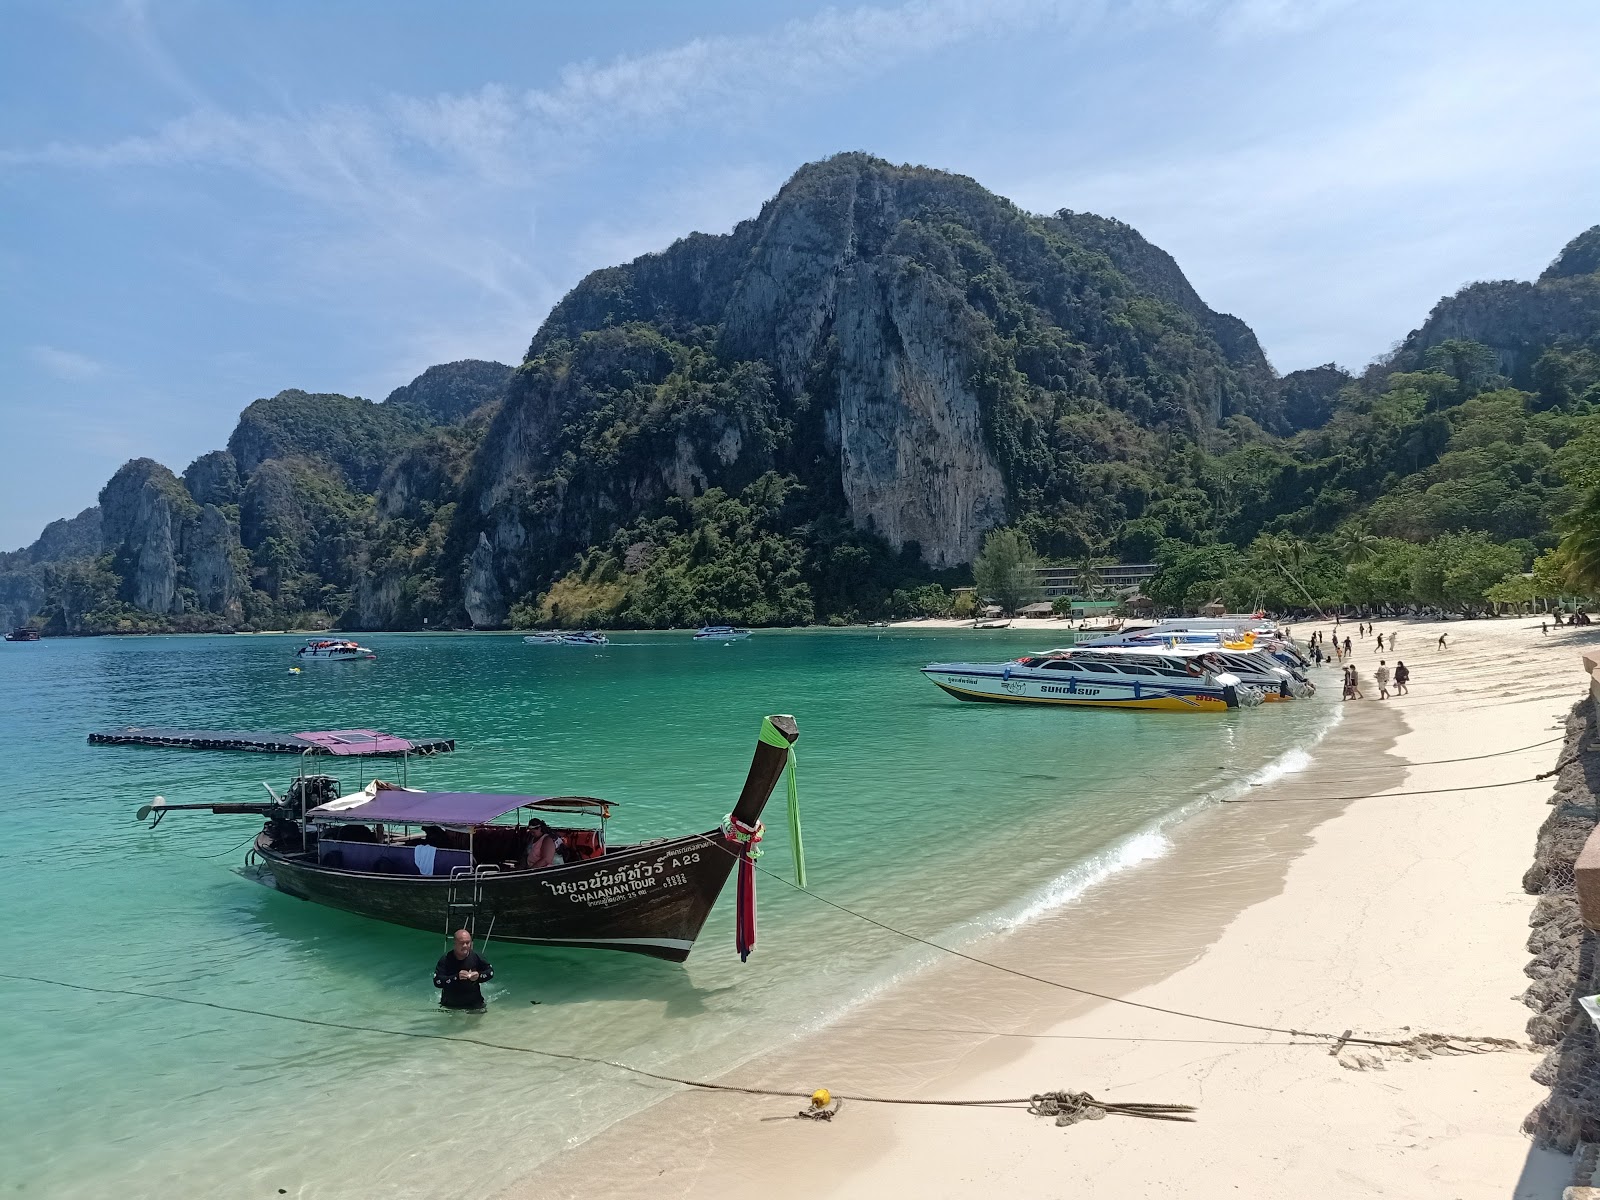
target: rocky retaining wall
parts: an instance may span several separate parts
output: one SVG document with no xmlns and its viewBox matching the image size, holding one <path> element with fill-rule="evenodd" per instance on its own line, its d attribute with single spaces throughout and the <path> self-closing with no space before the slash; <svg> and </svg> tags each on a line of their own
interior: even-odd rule
<svg viewBox="0 0 1600 1200">
<path fill-rule="evenodd" d="M 1600 818 L 1600 753 L 1593 752 L 1597 730 L 1595 702 L 1587 698 L 1575 705 L 1567 721 L 1567 734 L 1552 800 L 1553 811 L 1540 828 L 1534 863 L 1524 875 L 1524 890 L 1539 897 L 1530 920 L 1532 931 L 1527 946 L 1533 957 L 1525 970 L 1532 980 L 1522 999 L 1535 1012 L 1526 1029 L 1534 1045 L 1551 1047 L 1532 1074 L 1535 1080 L 1550 1087 L 1550 1096 L 1530 1113 L 1522 1126 L 1541 1146 L 1577 1156 L 1574 1183 L 1591 1184 L 1600 1158 L 1600 1044 L 1595 1027 L 1578 1004 L 1577 997 L 1600 993 L 1600 935 L 1585 925 L 1579 906 L 1574 865 Z"/>
</svg>

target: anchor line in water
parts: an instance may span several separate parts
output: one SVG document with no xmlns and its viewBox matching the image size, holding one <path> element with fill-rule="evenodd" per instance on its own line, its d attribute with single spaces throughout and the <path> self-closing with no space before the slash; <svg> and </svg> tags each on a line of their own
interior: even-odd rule
<svg viewBox="0 0 1600 1200">
<path fill-rule="evenodd" d="M 93 994 L 127 996 L 343 1031 L 418 1040 L 452 1042 L 551 1059 L 608 1067 L 631 1075 L 699 1090 L 800 1099 L 815 1101 L 814 1092 L 720 1083 L 677 1076 L 595 1056 L 532 1048 L 475 1037 L 393 1029 L 268 1011 L 210 1001 L 123 988 L 95 986 L 0 971 L 0 978 Z M 888 1105 L 1021 1109 L 1047 1115 L 1057 1115 L 1050 1106 L 1054 1098 L 1079 1097 L 1087 1104 L 1115 1114 L 1167 1120 L 1190 1121 L 1193 1105 L 1096 1101 L 1086 1093 L 1046 1092 L 1028 1096 L 993 1099 L 947 1099 L 886 1097 L 833 1092 L 834 1099 Z"/>
</svg>

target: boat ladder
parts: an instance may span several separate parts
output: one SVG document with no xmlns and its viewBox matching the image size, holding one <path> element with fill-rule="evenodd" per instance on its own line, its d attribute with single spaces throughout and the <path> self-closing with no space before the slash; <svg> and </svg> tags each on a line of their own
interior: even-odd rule
<svg viewBox="0 0 1600 1200">
<path fill-rule="evenodd" d="M 449 940 L 458 929 L 465 928 L 476 937 L 476 921 L 483 898 L 483 881 L 486 876 L 498 873 L 498 868 L 486 865 L 474 866 L 459 866 L 452 868 L 446 895 L 444 936 Z"/>
</svg>

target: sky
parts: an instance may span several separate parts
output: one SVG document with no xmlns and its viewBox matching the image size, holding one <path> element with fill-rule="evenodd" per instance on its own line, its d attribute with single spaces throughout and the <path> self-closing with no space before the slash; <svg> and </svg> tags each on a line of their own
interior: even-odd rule
<svg viewBox="0 0 1600 1200">
<path fill-rule="evenodd" d="M 472 357 L 518 362 L 544 314 L 589 271 L 663 248 L 689 231 L 724 232 L 757 210 L 801 164 L 847 149 L 959 172 L 1035 212 L 1090 211 L 1123 219 L 1174 256 L 1208 305 L 1248 321 L 1280 372 L 1333 361 L 1359 369 L 1420 324 L 1440 297 L 1478 279 L 1534 278 L 1600 211 L 1600 5 L 1589 0 L 1362 2 L 1358 0 L 914 0 L 858 4 L 477 0 L 276 0 L 271 5 L 194 0 L 0 0 L 0 549 L 29 543 L 47 521 L 81 511 L 122 461 L 148 455 L 176 469 L 225 443 L 242 406 L 289 387 L 381 398 L 434 363 Z"/>
</svg>

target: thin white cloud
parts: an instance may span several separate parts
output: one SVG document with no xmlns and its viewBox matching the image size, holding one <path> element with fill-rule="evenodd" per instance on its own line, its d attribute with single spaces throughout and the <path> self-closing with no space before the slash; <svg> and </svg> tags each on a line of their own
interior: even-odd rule
<svg viewBox="0 0 1600 1200">
<path fill-rule="evenodd" d="M 1274 34 L 1309 21 L 1306 7 L 1280 0 L 910 0 L 895 6 L 831 9 L 751 35 L 699 37 L 661 50 L 569 65 L 544 87 L 522 90 L 499 82 L 464 92 L 389 97 L 379 102 L 246 111 L 231 109 L 205 96 L 156 37 L 142 0 L 128 0 L 123 15 L 131 51 L 190 111 L 145 133 L 99 143 L 57 141 L 35 148 L 0 149 L 0 173 L 52 169 L 234 172 L 291 200 L 269 253 L 196 267 L 224 294 L 312 305 L 336 321 L 379 300 L 397 312 L 393 349 L 407 357 L 426 346 L 483 356 L 519 354 L 537 319 L 586 271 L 665 244 L 696 225 L 727 224 L 759 207 L 744 178 L 730 193 L 749 209 L 734 213 L 726 203 L 667 197 L 630 217 L 596 215 L 569 243 L 536 249 L 531 234 L 539 197 L 602 145 L 712 125 L 745 128 L 778 106 L 825 93 L 952 48 L 1021 33 L 1071 36 L 1109 25 L 1125 30 L 1172 23 L 1226 40 Z M 1322 13 L 1334 0 L 1318 0 L 1310 9 Z"/>
<path fill-rule="evenodd" d="M 29 349 L 29 355 L 35 364 L 56 378 L 69 382 L 80 382 L 98 377 L 105 372 L 105 365 L 84 354 L 47 345 L 35 345 Z"/>
</svg>

